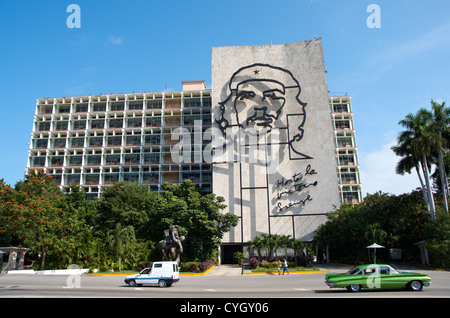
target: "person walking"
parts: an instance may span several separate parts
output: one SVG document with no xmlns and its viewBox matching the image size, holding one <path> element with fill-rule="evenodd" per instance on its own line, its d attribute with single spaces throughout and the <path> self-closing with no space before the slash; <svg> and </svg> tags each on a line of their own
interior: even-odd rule
<svg viewBox="0 0 450 318">
<path fill-rule="evenodd" d="M 286 258 L 285 257 L 283 264 L 283 276 L 286 271 L 289 276 L 288 266 Z"/>
<path fill-rule="evenodd" d="M 278 260 L 278 270 L 279 276 L 281 273 L 281 265 L 282 265 L 280 260 Z"/>
</svg>

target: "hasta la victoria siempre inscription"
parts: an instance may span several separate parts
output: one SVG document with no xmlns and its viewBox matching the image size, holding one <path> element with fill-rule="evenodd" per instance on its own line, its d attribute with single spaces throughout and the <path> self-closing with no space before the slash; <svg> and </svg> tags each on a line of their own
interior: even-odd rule
<svg viewBox="0 0 450 318">
<path fill-rule="evenodd" d="M 296 173 L 289 179 L 282 178 L 277 181 L 276 188 L 277 190 L 276 199 L 280 200 L 286 197 L 289 197 L 294 194 L 301 195 L 304 190 L 311 187 L 315 187 L 319 184 L 317 180 L 310 182 L 305 179 L 309 176 L 313 176 L 318 173 L 309 164 L 304 173 Z M 292 201 L 286 204 L 279 202 L 277 204 L 278 211 L 279 213 L 296 206 L 305 206 L 307 202 L 312 201 L 313 199 L 310 193 L 306 193 L 304 197 L 295 201 Z"/>
</svg>

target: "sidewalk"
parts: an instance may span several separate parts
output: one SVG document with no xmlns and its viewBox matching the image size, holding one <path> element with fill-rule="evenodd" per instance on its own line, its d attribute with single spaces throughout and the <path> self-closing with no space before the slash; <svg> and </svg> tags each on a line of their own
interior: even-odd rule
<svg viewBox="0 0 450 318">
<path fill-rule="evenodd" d="M 215 267 L 211 269 L 207 274 L 206 272 L 206 276 L 237 276 L 242 274 L 242 270 L 241 266 L 237 265 L 216 265 Z"/>
</svg>

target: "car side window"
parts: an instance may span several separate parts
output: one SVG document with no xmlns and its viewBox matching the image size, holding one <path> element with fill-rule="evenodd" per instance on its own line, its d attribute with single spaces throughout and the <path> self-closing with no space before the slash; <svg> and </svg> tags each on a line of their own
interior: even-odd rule
<svg viewBox="0 0 450 318">
<path fill-rule="evenodd" d="M 388 267 L 380 267 L 380 274 L 390 274 L 390 271 Z"/>
<path fill-rule="evenodd" d="M 364 274 L 369 274 L 367 275 L 376 274 L 376 268 L 372 267 L 369 267 L 364 270 Z"/>
</svg>

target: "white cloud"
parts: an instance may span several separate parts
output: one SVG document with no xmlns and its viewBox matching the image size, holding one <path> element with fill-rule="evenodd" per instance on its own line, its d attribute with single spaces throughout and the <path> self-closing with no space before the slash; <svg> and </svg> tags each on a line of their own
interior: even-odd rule
<svg viewBox="0 0 450 318">
<path fill-rule="evenodd" d="M 363 152 L 359 151 L 360 172 L 362 185 L 363 195 L 364 196 L 368 193 L 372 194 L 379 191 L 399 195 L 399 194 L 408 193 L 420 186 L 419 180 L 414 170 L 410 174 L 400 175 L 396 174 L 395 169 L 397 164 L 400 159 L 390 148 L 397 143 L 394 140 L 389 143 L 383 145 L 381 149 L 364 154 Z"/>
<path fill-rule="evenodd" d="M 106 41 L 106 46 L 119 46 L 123 44 L 124 38 L 122 37 L 118 37 L 111 35 L 109 35 Z"/>
</svg>

